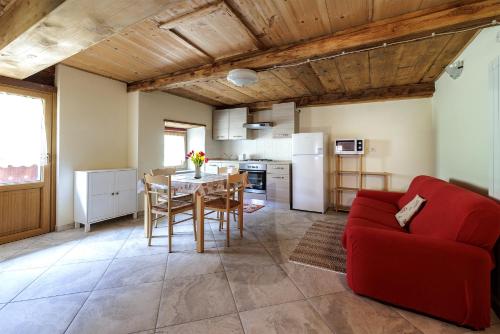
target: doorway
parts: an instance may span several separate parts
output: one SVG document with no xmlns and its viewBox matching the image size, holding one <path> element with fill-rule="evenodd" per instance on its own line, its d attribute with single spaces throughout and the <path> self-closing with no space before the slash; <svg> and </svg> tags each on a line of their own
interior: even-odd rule
<svg viewBox="0 0 500 334">
<path fill-rule="evenodd" d="M 37 91 L 0 85 L 0 244 L 17 240 L 49 232 L 51 228 L 52 200 L 53 196 L 51 155 L 52 151 L 52 135 L 53 93 Z"/>
</svg>

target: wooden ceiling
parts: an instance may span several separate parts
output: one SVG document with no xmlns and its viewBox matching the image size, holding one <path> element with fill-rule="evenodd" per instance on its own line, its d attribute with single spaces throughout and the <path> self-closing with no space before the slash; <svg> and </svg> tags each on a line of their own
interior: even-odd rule
<svg viewBox="0 0 500 334">
<path fill-rule="evenodd" d="M 186 0 L 175 1 L 160 13 L 126 28 L 118 33 L 65 60 L 64 64 L 129 83 L 135 87 L 136 82 L 198 68 L 204 68 L 250 55 L 298 44 L 326 36 L 334 36 L 345 31 L 353 31 L 367 24 L 405 15 L 410 18 L 415 13 L 470 4 L 478 1 L 424 0 L 350 0 Z M 266 70 L 258 73 L 259 79 L 257 84 L 244 88 L 236 87 L 219 76 L 173 86 L 153 87 L 178 95 L 216 106 L 225 106 L 246 104 L 258 108 L 264 108 L 267 102 L 281 101 L 299 98 L 309 104 L 326 102 L 319 96 L 327 96 L 326 103 L 333 103 L 347 99 L 362 100 L 368 96 L 389 96 L 387 92 L 411 96 L 430 96 L 433 91 L 433 83 L 443 70 L 469 42 L 476 32 L 472 31 L 449 35 L 343 56 L 333 59 L 314 62 L 295 67 Z"/>
</svg>

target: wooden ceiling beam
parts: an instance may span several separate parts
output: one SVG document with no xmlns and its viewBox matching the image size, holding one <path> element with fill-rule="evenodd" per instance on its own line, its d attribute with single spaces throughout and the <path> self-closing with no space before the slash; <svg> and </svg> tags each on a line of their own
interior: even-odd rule
<svg viewBox="0 0 500 334">
<path fill-rule="evenodd" d="M 19 79 L 23 79 L 63 60 L 120 31 L 126 27 L 156 14 L 172 4 L 172 0 L 119 0 L 82 1 L 78 0 L 18 0 L 9 10 L 0 17 L 0 75 Z"/>
<path fill-rule="evenodd" d="M 447 5 L 422 10 L 352 28 L 324 37 L 301 43 L 271 49 L 236 58 L 221 61 L 211 64 L 167 74 L 153 79 L 140 81 L 129 84 L 129 91 L 162 89 L 178 87 L 201 81 L 224 78 L 229 70 L 236 68 L 248 68 L 256 70 L 268 69 L 274 66 L 333 54 L 343 51 L 360 49 L 390 41 L 403 40 L 410 37 L 421 36 L 435 32 L 444 31 L 459 27 L 463 27 L 490 22 L 493 19 L 500 19 L 500 2 L 496 0 L 484 0 L 477 2 Z"/>
<path fill-rule="evenodd" d="M 258 102 L 231 106 L 231 108 L 236 107 L 249 107 L 249 109 L 254 111 L 271 109 L 273 104 L 288 102 L 295 102 L 297 107 L 346 104 L 396 99 L 419 98 L 430 97 L 434 94 L 435 88 L 434 83 L 420 83 L 416 84 L 379 88 L 366 89 L 361 91 L 348 93 L 332 93 L 320 95 L 312 95 L 269 101 Z"/>
</svg>

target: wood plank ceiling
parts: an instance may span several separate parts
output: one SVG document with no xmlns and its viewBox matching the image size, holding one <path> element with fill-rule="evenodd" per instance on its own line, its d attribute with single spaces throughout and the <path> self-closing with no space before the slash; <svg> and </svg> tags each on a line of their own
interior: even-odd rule
<svg viewBox="0 0 500 334">
<path fill-rule="evenodd" d="M 385 0 L 224 0 L 188 0 L 175 2 L 162 13 L 131 26 L 97 44 L 66 60 L 64 64 L 129 83 L 151 78 L 252 53 L 308 40 L 365 24 L 436 6 L 455 3 L 449 0 L 407 0 L 403 1 Z M 412 85 L 429 83 L 432 88 L 426 94 L 432 94 L 433 88 L 432 84 L 444 69 L 473 37 L 476 31 L 468 31 L 344 56 L 302 65 L 297 67 L 275 69 L 258 73 L 259 79 L 257 84 L 243 88 L 234 86 L 224 79 L 213 79 L 161 90 L 216 106 L 225 106 L 247 104 L 256 108 L 263 101 L 280 101 L 298 97 L 306 97 L 305 101 L 319 100 L 314 97 L 330 94 L 360 96 L 361 92 L 388 87 L 408 87 L 402 94 L 409 91 Z"/>
</svg>

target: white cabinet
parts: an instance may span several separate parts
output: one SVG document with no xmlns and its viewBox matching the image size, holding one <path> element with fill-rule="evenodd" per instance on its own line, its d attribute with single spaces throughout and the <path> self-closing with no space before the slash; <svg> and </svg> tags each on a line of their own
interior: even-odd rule
<svg viewBox="0 0 500 334">
<path fill-rule="evenodd" d="M 80 171 L 75 171 L 74 200 L 74 216 L 75 226 L 79 227 L 80 224 L 84 224 L 86 232 L 90 230 L 90 224 L 105 220 L 130 214 L 137 214 L 137 173 L 135 169 L 118 169 L 116 170 L 102 170 Z"/>
<path fill-rule="evenodd" d="M 248 108 L 235 108 L 229 110 L 229 140 L 236 140 L 247 139 L 248 129 L 243 127 L 244 124 L 248 122 Z"/>
<path fill-rule="evenodd" d="M 205 166 L 205 173 L 212 174 L 217 174 L 218 172 L 218 168 L 220 167 L 224 167 L 228 168 L 228 170 L 232 169 L 234 170 L 238 170 L 239 168 L 239 162 L 235 161 L 236 162 L 228 161 L 222 161 L 212 160 L 214 161 L 209 161 Z"/>
<path fill-rule="evenodd" d="M 213 140 L 240 140 L 248 138 L 248 129 L 244 128 L 243 125 L 248 122 L 248 108 L 232 108 L 234 109 L 213 110 Z"/>
<path fill-rule="evenodd" d="M 290 164 L 267 164 L 266 184 L 266 188 L 267 200 L 279 203 L 287 204 L 285 205 L 290 206 Z"/>
<path fill-rule="evenodd" d="M 229 114 L 228 110 L 225 109 L 221 110 L 213 110 L 213 140 L 227 140 L 229 137 Z"/>
<path fill-rule="evenodd" d="M 298 133 L 298 114 L 295 109 L 295 102 L 289 102 L 287 103 L 274 104 L 272 108 L 272 120 L 273 124 L 272 133 L 273 138 L 291 138 L 293 133 Z"/>
</svg>

